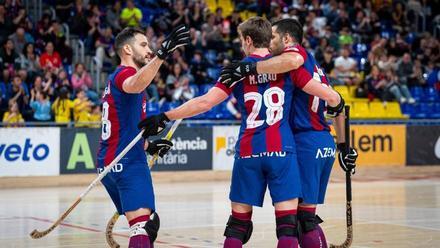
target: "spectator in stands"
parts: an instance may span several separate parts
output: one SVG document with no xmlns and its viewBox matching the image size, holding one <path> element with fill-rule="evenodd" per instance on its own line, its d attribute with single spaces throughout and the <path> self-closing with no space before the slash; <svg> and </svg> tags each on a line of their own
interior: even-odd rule
<svg viewBox="0 0 440 248">
<path fill-rule="evenodd" d="M 60 126 L 67 126 L 67 125 L 71 120 L 72 109 L 74 106 L 73 107 L 73 103 L 69 98 L 69 89 L 66 87 L 61 87 L 59 90 L 58 96 L 54 102 L 53 101 L 52 107 L 51 107 L 54 114 L 55 120 L 56 123 Z"/>
<path fill-rule="evenodd" d="M 195 84 L 202 84 L 209 83 L 208 79 L 209 80 L 207 72 L 207 67 L 208 67 L 206 62 L 203 58 L 203 54 L 200 50 L 196 50 L 194 54 L 190 64 L 191 64 L 191 74 L 193 75 Z"/>
<path fill-rule="evenodd" d="M 73 1 L 69 0 L 57 0 L 55 8 L 57 17 L 59 18 L 61 22 L 68 22 L 68 20 L 70 16 L 71 9 L 75 8 L 74 7 L 74 5 Z"/>
<path fill-rule="evenodd" d="M 206 19 L 206 23 L 202 25 L 202 36 L 204 36 L 206 40 L 207 44 L 207 48 L 210 49 L 216 50 L 218 52 L 223 52 L 225 48 L 221 31 L 221 25 L 215 25 L 215 18 L 214 14 L 210 13 L 209 12 Z"/>
<path fill-rule="evenodd" d="M 357 62 L 353 58 L 349 57 L 350 52 L 348 48 L 342 48 L 340 51 L 340 56 L 336 58 L 334 64 L 335 64 L 335 68 L 334 70 L 336 78 L 341 81 L 348 85 L 353 85 L 358 83 L 359 81 L 357 74 Z"/>
<path fill-rule="evenodd" d="M 96 58 L 98 59 L 99 63 L 98 67 L 102 68 L 104 64 L 104 62 L 111 63 L 113 62 L 113 59 L 115 55 L 114 46 L 113 48 L 114 40 L 114 36 L 111 27 L 106 27 L 102 32 L 97 40 L 96 40 L 95 44 L 96 52 Z M 148 41 L 152 42 L 150 39 Z"/>
<path fill-rule="evenodd" d="M 86 9 L 84 8 L 82 0 L 76 0 L 74 9 L 73 14 L 70 21 L 71 25 L 70 24 L 71 29 L 71 33 L 80 36 L 80 38 L 85 38 L 87 35 L 88 29 L 86 28 L 88 25 Z"/>
<path fill-rule="evenodd" d="M 399 78 L 400 82 L 403 84 L 412 84 L 412 81 L 410 77 L 414 76 L 413 72 L 414 66 L 412 62 L 411 61 L 411 57 L 409 53 L 405 53 L 402 58 L 398 63 L 397 65 L 397 69 L 396 73 Z"/>
<path fill-rule="evenodd" d="M 72 85 L 69 78 L 67 73 L 64 69 L 60 69 L 58 72 L 57 77 L 55 81 L 55 88 L 60 89 L 61 87 L 65 87 L 69 89 L 69 92 L 72 92 Z"/>
<path fill-rule="evenodd" d="M 342 46 L 351 46 L 353 43 L 353 38 L 351 34 L 350 29 L 347 27 L 343 27 L 339 33 L 339 45 Z"/>
<path fill-rule="evenodd" d="M 42 91 L 37 91 L 31 90 L 31 97 L 30 106 L 34 112 L 33 117 L 33 121 L 42 122 L 47 122 L 51 120 L 51 103 L 50 103 L 48 95 Z"/>
<path fill-rule="evenodd" d="M 93 84 L 92 80 L 89 74 L 85 69 L 84 65 L 82 63 L 78 63 L 75 65 L 75 69 L 72 75 L 72 86 L 74 90 L 79 90 L 81 89 L 86 90 L 93 87 L 92 83 Z"/>
<path fill-rule="evenodd" d="M 14 74 L 14 70 L 19 68 L 19 56 L 15 51 L 13 42 L 9 39 L 7 39 L 4 44 L 1 50 L 0 51 L 0 68 L 3 68 L 3 70 L 7 70 L 9 72 L 9 76 Z"/>
<path fill-rule="evenodd" d="M 4 44 L 3 43 L 7 38 L 10 34 L 14 32 L 14 24 L 11 19 L 7 17 L 6 12 L 5 5 L 0 3 L 0 44 Z"/>
<path fill-rule="evenodd" d="M 26 30 L 22 27 L 18 27 L 15 33 L 9 36 L 9 38 L 12 41 L 14 45 L 15 51 L 17 54 L 22 55 L 25 45 L 29 43 L 34 43 L 34 41 L 33 36 L 28 33 L 24 31 Z"/>
<path fill-rule="evenodd" d="M 379 60 L 377 64 L 380 70 L 384 72 L 386 72 L 390 70 L 394 71 L 397 69 L 396 66 L 396 57 L 392 56 L 390 56 L 388 57 L 384 52 L 379 58 Z"/>
<path fill-rule="evenodd" d="M 424 77 L 425 71 L 425 69 L 422 65 L 420 60 L 416 59 L 414 62 L 413 72 L 412 73 L 409 77 L 409 82 L 408 82 L 410 86 L 425 86 L 427 82 L 426 81 Z M 429 64 L 433 65 L 433 63 L 429 63 L 428 65 L 429 67 Z"/>
<path fill-rule="evenodd" d="M 24 120 L 19 110 L 18 105 L 15 101 L 11 100 L 9 102 L 9 106 L 8 111 L 4 114 L 3 118 L 3 122 L 6 127 L 15 127 L 24 126 Z"/>
<path fill-rule="evenodd" d="M 44 82 L 41 76 L 36 76 L 32 85 L 31 90 L 31 97 L 32 95 L 36 96 L 37 93 L 44 93 L 49 96 L 49 95 L 53 95 L 53 93 L 52 82 L 51 77 L 48 81 Z M 37 97 L 36 99 L 38 99 Z"/>
<path fill-rule="evenodd" d="M 406 14 L 402 3 L 398 2 L 396 2 L 392 12 L 393 27 L 394 29 L 395 30 L 399 32 L 408 30 L 408 25 L 406 17 Z"/>
<path fill-rule="evenodd" d="M 176 0 L 174 6 L 174 12 L 171 13 L 170 19 L 172 22 L 172 26 L 175 27 L 185 24 L 185 25 L 190 26 L 191 22 L 191 15 L 189 9 L 185 7 L 183 0 Z"/>
<path fill-rule="evenodd" d="M 30 77 L 33 78 L 41 68 L 40 69 L 39 57 L 36 53 L 35 51 L 34 44 L 32 43 L 27 43 L 24 47 L 21 55 L 20 56 L 20 68 L 23 68 L 27 70 Z"/>
<path fill-rule="evenodd" d="M 238 39 L 238 26 L 241 22 L 242 24 L 242 18 L 241 20 L 240 13 L 236 10 L 234 10 L 231 15 L 227 17 L 228 22 L 229 20 L 230 31 L 229 35 L 231 43 L 234 39 Z"/>
<path fill-rule="evenodd" d="M 29 103 L 29 92 L 26 84 L 23 83 L 21 78 L 19 75 L 15 75 L 13 78 L 12 82 L 9 86 L 8 92 L 9 100 L 11 100 L 17 104 L 20 111 L 22 113 L 26 110 L 27 106 Z"/>
<path fill-rule="evenodd" d="M 75 127 L 83 127 L 88 125 L 82 124 L 80 123 L 85 122 L 89 122 L 90 118 L 91 109 L 92 105 L 93 105 L 91 101 L 89 101 L 84 91 L 80 89 L 80 90 L 77 91 L 75 100 L 73 101 L 74 119 L 75 123 Z"/>
<path fill-rule="evenodd" d="M 236 98 L 232 96 L 229 100 L 226 105 L 227 110 L 236 118 L 234 119 L 240 120 L 241 118 L 241 114 L 237 109 L 237 100 Z"/>
<path fill-rule="evenodd" d="M 198 30 L 200 30 L 203 23 L 203 11 L 202 4 L 199 2 L 201 1 L 195 1 L 193 7 L 191 12 L 190 10 L 191 16 L 191 24 L 190 26 L 197 29 Z"/>
<path fill-rule="evenodd" d="M 61 58 L 58 52 L 54 50 L 54 46 L 52 42 L 48 42 L 45 47 L 45 51 L 42 55 L 41 53 L 40 62 L 40 66 L 45 70 L 52 71 L 50 72 L 57 73 L 58 71 L 61 67 Z"/>
<path fill-rule="evenodd" d="M 140 9 L 136 7 L 133 1 L 134 0 L 127 0 L 126 5 L 126 6 L 122 11 L 120 16 L 122 24 L 125 26 L 134 27 L 139 27 L 142 19 L 142 13 Z"/>
<path fill-rule="evenodd" d="M 101 125 L 101 121 L 102 115 L 100 107 L 100 105 L 93 105 L 92 107 L 92 111 L 89 117 L 89 122 L 93 122 L 87 126 L 94 128 L 99 128 Z"/>
<path fill-rule="evenodd" d="M 121 6 L 121 1 L 119 0 L 115 0 L 111 8 L 108 8 L 108 9 L 106 13 L 106 21 L 109 26 L 116 32 L 118 32 L 122 29 L 120 24 Z"/>
<path fill-rule="evenodd" d="M 194 91 L 189 87 L 189 83 L 190 79 L 185 75 L 183 74 L 181 66 L 178 62 L 173 65 L 173 69 L 171 74 L 169 74 L 166 80 L 166 85 L 172 96 L 172 100 L 175 101 L 180 101 L 178 100 L 186 101 L 193 98 L 194 96 Z"/>
</svg>

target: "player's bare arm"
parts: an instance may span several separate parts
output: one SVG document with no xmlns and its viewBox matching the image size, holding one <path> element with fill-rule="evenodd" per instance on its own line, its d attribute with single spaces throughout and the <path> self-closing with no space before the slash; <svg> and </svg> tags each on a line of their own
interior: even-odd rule
<svg viewBox="0 0 440 248">
<path fill-rule="evenodd" d="M 122 84 L 122 88 L 124 92 L 133 94 L 134 93 L 139 93 L 143 91 L 147 87 L 148 87 L 154 78 L 154 77 L 158 71 L 163 62 L 163 60 L 158 58 L 159 57 L 154 57 L 148 64 L 144 66 L 139 70 L 138 70 L 136 74 L 132 76 L 127 78 Z"/>
<path fill-rule="evenodd" d="M 327 102 L 328 106 L 332 106 L 335 107 L 337 106 L 343 101 L 341 97 L 336 91 L 331 88 L 312 78 L 302 89 L 305 92 L 311 95 L 316 96 L 323 100 Z"/>
<path fill-rule="evenodd" d="M 145 128 L 144 137 L 154 136 L 162 132 L 169 121 L 191 117 L 208 111 L 228 98 L 228 94 L 225 93 L 221 88 L 214 87 L 204 95 L 194 98 L 188 101 L 182 105 L 177 108 L 161 114 L 151 116 L 141 121 L 138 125 L 139 128 Z"/>
</svg>

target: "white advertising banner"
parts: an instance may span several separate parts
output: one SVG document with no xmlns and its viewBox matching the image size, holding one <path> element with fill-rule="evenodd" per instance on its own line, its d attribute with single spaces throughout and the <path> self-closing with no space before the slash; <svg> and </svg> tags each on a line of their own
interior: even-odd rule
<svg viewBox="0 0 440 248">
<path fill-rule="evenodd" d="M 214 141 L 213 150 L 213 170 L 232 170 L 234 159 L 235 149 L 235 145 L 237 141 L 239 132 L 239 126 L 213 126 L 213 143 Z"/>
<path fill-rule="evenodd" d="M 59 175 L 60 143 L 60 128 L 0 128 L 0 177 L 9 176 L 36 176 Z"/>
</svg>

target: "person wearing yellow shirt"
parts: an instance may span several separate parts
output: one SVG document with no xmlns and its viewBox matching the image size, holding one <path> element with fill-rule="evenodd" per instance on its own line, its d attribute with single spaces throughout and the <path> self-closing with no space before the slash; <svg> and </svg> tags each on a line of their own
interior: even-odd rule
<svg viewBox="0 0 440 248">
<path fill-rule="evenodd" d="M 51 108 L 54 113 L 55 118 L 55 122 L 63 126 L 67 125 L 71 120 L 72 109 L 74 106 L 72 101 L 68 98 L 69 92 L 69 91 L 66 87 L 62 87 L 59 92 L 59 95 L 54 102 Z"/>
<path fill-rule="evenodd" d="M 142 19 L 142 13 L 140 9 L 135 7 L 134 2 L 131 0 L 127 0 L 127 4 L 126 8 L 123 9 L 120 16 L 122 22 L 125 26 L 132 27 L 139 27 Z"/>
<path fill-rule="evenodd" d="M 9 102 L 9 110 L 4 114 L 3 119 L 3 123 L 4 123 L 6 127 L 15 127 L 24 126 L 24 120 L 19 110 L 17 102 L 13 101 Z"/>
<path fill-rule="evenodd" d="M 101 110 L 99 105 L 96 105 L 92 107 L 92 114 L 91 112 L 89 121 L 92 122 L 94 122 L 89 125 L 89 127 L 98 128 L 101 126 L 101 121 L 102 115 Z"/>
<path fill-rule="evenodd" d="M 90 115 L 92 103 L 88 100 L 84 91 L 85 90 L 79 90 L 78 92 L 77 90 L 76 98 L 73 102 L 74 117 L 75 123 L 75 127 L 83 127 L 88 126 L 85 124 L 80 124 L 82 123 L 86 123 L 90 121 Z"/>
</svg>

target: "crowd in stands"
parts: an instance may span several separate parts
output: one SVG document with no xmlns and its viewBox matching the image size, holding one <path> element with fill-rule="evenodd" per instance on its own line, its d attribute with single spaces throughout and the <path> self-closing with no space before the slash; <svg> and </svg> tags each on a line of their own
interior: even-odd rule
<svg viewBox="0 0 440 248">
<path fill-rule="evenodd" d="M 113 44 L 115 35 L 126 26 L 144 28 L 153 50 L 157 48 L 172 28 L 183 23 L 190 26 L 191 44 L 176 51 L 164 64 L 147 90 L 150 112 L 166 110 L 207 91 L 218 77 L 221 67 L 243 57 L 236 27 L 247 17 L 258 14 L 273 22 L 282 18 L 295 18 L 304 24 L 305 38 L 302 45 L 313 54 L 323 69 L 329 76 L 332 85 L 348 85 L 356 88 L 356 97 L 386 101 L 397 101 L 402 104 L 417 104 L 424 99 L 416 91 L 429 91 L 436 95 L 432 101 L 440 102 L 439 92 L 440 42 L 433 32 L 433 27 L 440 23 L 439 1 L 415 0 L 366 0 L 339 1 L 335 0 L 241 0 L 232 1 L 233 9 L 222 9 L 223 1 L 207 0 L 112 1 L 108 0 L 45 0 L 45 10 L 52 6 L 56 15 L 46 10 L 39 20 L 32 20 L 25 8 L 23 0 L 2 0 L 0 4 L 0 118 L 6 126 L 21 126 L 26 121 L 44 122 L 54 121 L 62 125 L 74 121 L 77 126 L 87 125 L 77 122 L 91 122 L 100 120 L 100 97 L 93 81 L 86 65 L 81 63 L 72 64 L 74 52 L 68 41 L 62 24 L 67 24 L 71 35 L 84 41 L 86 54 L 95 57 L 105 72 L 111 72 L 117 64 Z M 234 106 L 235 99 L 230 100 L 201 118 L 241 118 Z M 419 13 L 423 13 L 425 19 L 423 23 L 419 20 Z"/>
</svg>

